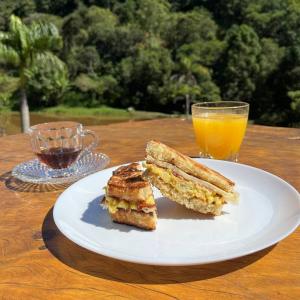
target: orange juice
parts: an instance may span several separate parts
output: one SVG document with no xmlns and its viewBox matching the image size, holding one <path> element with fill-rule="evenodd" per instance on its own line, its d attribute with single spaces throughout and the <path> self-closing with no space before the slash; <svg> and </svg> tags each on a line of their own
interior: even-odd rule
<svg viewBox="0 0 300 300">
<path fill-rule="evenodd" d="M 203 113 L 193 117 L 193 124 L 197 143 L 200 149 L 202 155 L 218 159 L 227 159 L 237 157 L 246 129 L 248 115 L 246 114 L 218 113 Z"/>
</svg>

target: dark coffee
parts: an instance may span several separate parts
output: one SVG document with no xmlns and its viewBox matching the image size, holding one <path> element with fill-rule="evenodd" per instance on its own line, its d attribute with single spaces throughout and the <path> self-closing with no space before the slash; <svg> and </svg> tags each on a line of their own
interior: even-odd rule
<svg viewBox="0 0 300 300">
<path fill-rule="evenodd" d="M 62 148 L 56 147 L 58 148 L 50 148 L 42 151 L 36 154 L 41 162 L 45 163 L 47 165 L 53 169 L 59 169 L 66 168 L 72 164 L 77 158 L 81 151 L 81 149 L 71 148 Z"/>
</svg>

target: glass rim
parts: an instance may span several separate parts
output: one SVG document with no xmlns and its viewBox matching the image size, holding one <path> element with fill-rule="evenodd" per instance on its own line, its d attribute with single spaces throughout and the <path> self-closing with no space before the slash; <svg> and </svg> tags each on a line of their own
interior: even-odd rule
<svg viewBox="0 0 300 300">
<path fill-rule="evenodd" d="M 245 108 L 249 108 L 249 103 L 241 101 L 214 101 L 209 102 L 208 101 L 204 102 L 200 102 L 192 104 L 192 108 L 211 109 L 222 109 L 222 110 L 226 109 Z M 223 107 L 222 104 L 225 104 Z M 220 106 L 217 105 L 219 104 Z"/>
<path fill-rule="evenodd" d="M 82 124 L 78 122 L 70 121 L 52 121 L 54 122 L 49 122 L 41 123 L 34 125 L 29 128 L 29 133 L 37 130 L 44 131 L 54 131 L 63 129 L 74 128 L 78 128 L 82 126 Z M 62 125 L 59 125 L 60 124 Z M 63 125 L 64 124 L 66 125 Z M 54 127 L 51 127 L 52 126 Z"/>
</svg>

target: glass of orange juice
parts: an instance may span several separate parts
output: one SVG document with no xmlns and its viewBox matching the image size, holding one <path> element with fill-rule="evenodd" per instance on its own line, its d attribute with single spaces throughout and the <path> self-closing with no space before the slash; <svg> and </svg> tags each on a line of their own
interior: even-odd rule
<svg viewBox="0 0 300 300">
<path fill-rule="evenodd" d="M 246 130 L 249 110 L 249 104 L 245 102 L 227 101 L 220 101 L 218 102 L 205 102 L 194 104 L 192 106 L 192 117 L 194 130 L 201 157 L 205 157 L 224 160 L 237 161 L 240 147 L 242 143 Z"/>
</svg>

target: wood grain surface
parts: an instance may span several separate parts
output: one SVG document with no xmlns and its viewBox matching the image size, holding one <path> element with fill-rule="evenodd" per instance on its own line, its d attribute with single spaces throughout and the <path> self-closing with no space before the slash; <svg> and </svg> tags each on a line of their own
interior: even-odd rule
<svg viewBox="0 0 300 300">
<path fill-rule="evenodd" d="M 139 265 L 111 259 L 88 251 L 76 245 L 61 234 L 53 222 L 52 209 L 58 196 L 66 186 L 33 185 L 19 181 L 11 177 L 11 170 L 17 164 L 34 157 L 29 146 L 28 136 L 23 135 L 0 137 L 0 299 L 224 299 L 300 299 L 300 232 L 299 228 L 291 235 L 276 245 L 257 253 L 236 259 L 219 263 L 187 267 L 163 267 Z M 123 123 L 96 127 L 91 127 L 99 136 L 101 143 L 97 150 L 105 153 L 111 157 L 111 166 L 132 161 L 143 159 L 146 142 L 151 139 L 157 139 L 191 156 L 197 156 L 197 149 L 194 139 L 191 122 L 175 119 Z M 249 126 L 240 154 L 240 162 L 264 169 L 281 177 L 292 184 L 296 189 L 300 190 L 300 129 L 276 128 L 257 126 Z"/>
</svg>

